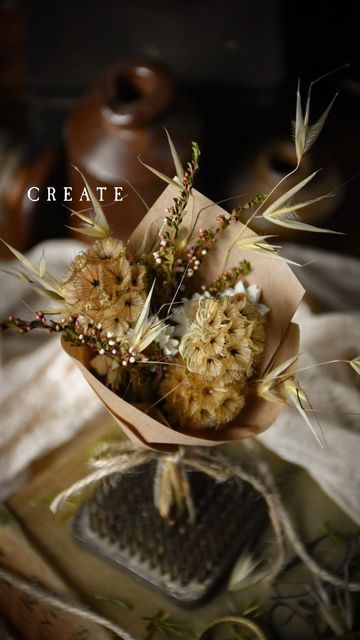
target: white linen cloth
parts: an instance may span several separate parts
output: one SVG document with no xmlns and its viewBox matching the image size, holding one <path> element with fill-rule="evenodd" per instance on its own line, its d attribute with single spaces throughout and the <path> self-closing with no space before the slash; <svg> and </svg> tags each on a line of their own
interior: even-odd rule
<svg viewBox="0 0 360 640">
<path fill-rule="evenodd" d="M 35 332 L 22 337 L 7 334 L 2 337 L 3 362 L 0 395 L 0 498 L 9 490 L 9 484 L 32 460 L 69 439 L 97 412 L 105 411 L 76 368 L 60 348 L 58 336 L 46 337 Z M 303 387 L 307 392 L 321 424 L 327 446 L 321 449 L 298 413 L 291 408 L 284 408 L 275 424 L 258 438 L 264 445 L 285 459 L 305 467 L 328 495 L 357 522 L 360 523 L 360 466 L 357 458 L 360 448 L 360 415 L 359 379 L 347 364 L 308 369 L 299 376 Z M 306 302 L 302 303 L 295 319 L 301 325 L 301 351 L 305 353 L 298 367 L 334 359 L 351 359 L 360 353 L 360 261 L 296 245 L 287 245 L 286 254 L 297 262 L 308 263 L 314 259 L 315 263 L 296 271 L 310 297 L 327 308 L 326 312 L 313 314 Z M 3 274 L 0 283 L 0 318 L 8 315 L 31 316 L 26 305 L 39 310 L 45 302 L 36 298 L 27 285 Z M 82 245 L 73 241 L 48 241 L 32 250 L 28 256 L 33 260 L 45 251 L 49 270 L 55 275 L 64 273 L 71 258 Z"/>
<path fill-rule="evenodd" d="M 11 330 L 1 336 L 2 365 L 0 375 L 0 499 L 5 497 L 14 487 L 13 479 L 35 459 L 68 440 L 88 422 L 97 413 L 106 412 L 73 363 L 60 347 L 58 335 L 47 335 L 43 332 L 34 331 L 22 336 L 17 335 Z M 24 318 L 34 318 L 34 311 L 51 307 L 51 301 L 35 294 L 29 285 L 6 274 L 0 273 L 0 319 L 10 314 Z M 38 260 L 44 250 L 50 272 L 54 275 L 63 275 L 72 258 L 84 245 L 74 241 L 48 241 L 33 249 L 27 256 L 33 261 Z M 16 262 L 1 266 L 5 269 L 20 265 Z"/>
</svg>

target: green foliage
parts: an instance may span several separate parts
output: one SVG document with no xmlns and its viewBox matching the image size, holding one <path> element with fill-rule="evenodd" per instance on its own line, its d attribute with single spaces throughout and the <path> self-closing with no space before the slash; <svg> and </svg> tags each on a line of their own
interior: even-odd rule
<svg viewBox="0 0 360 640">
<path fill-rule="evenodd" d="M 247 276 L 250 272 L 251 268 L 250 262 L 249 262 L 245 259 L 241 261 L 240 265 L 242 272 L 243 276 Z"/>
<path fill-rule="evenodd" d="M 148 621 L 146 628 L 146 633 L 143 640 L 151 640 L 157 636 L 157 635 L 164 638 L 191 638 L 188 630 L 183 625 L 172 620 L 169 614 L 163 611 L 159 611 L 152 618 L 146 617 L 142 619 Z"/>
</svg>

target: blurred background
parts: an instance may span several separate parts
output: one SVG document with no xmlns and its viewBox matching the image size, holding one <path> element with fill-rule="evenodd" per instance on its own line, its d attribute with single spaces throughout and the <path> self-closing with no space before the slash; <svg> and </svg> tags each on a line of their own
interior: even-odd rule
<svg viewBox="0 0 360 640">
<path fill-rule="evenodd" d="M 174 172 L 164 127 L 168 129 L 183 160 L 189 159 L 190 141 L 196 139 L 202 148 L 201 170 L 197 187 L 214 200 L 233 198 L 223 205 L 227 210 L 244 203 L 257 193 L 267 193 L 282 176 L 294 167 L 295 159 L 291 136 L 291 121 L 295 113 L 296 86 L 300 76 L 304 98 L 310 81 L 346 63 L 351 64 L 315 85 L 311 113 L 316 120 L 339 90 L 339 94 L 322 135 L 301 169 L 305 176 L 318 167 L 324 169 L 306 189 L 306 199 L 334 190 L 335 195 L 303 212 L 307 222 L 347 232 L 345 236 L 317 235 L 295 236 L 299 241 L 347 254 L 360 255 L 358 233 L 360 229 L 358 205 L 360 158 L 360 42 L 358 36 L 360 5 L 356 0 L 338 3 L 267 0 L 128 0 L 87 0 L 52 2 L 45 0 L 0 0 L 0 235 L 23 251 L 42 239 L 65 236 L 68 213 L 63 203 L 63 185 L 73 186 L 73 208 L 85 208 L 84 202 L 78 202 L 82 187 L 81 179 L 70 165 L 78 165 L 93 186 L 108 186 L 104 203 L 118 235 L 125 239 L 147 210 L 136 191 L 151 205 L 164 185 L 141 165 L 138 158 L 168 174 Z M 112 185 L 123 185 L 127 196 L 122 204 L 113 205 Z M 35 184 L 40 189 L 38 202 L 29 201 L 26 190 Z M 57 201 L 46 202 L 48 185 L 56 187 Z"/>
</svg>

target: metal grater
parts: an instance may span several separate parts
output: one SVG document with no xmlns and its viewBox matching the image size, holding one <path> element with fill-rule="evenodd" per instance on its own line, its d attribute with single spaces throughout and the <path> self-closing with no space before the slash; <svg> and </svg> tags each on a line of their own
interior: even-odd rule
<svg viewBox="0 0 360 640">
<path fill-rule="evenodd" d="M 177 604 L 186 607 L 193 607 L 201 604 L 213 594 L 226 576 L 243 548 L 248 548 L 260 531 L 265 519 L 266 510 L 264 502 L 250 486 L 234 478 L 220 484 L 205 474 L 190 471 L 189 480 L 196 512 L 196 520 L 193 524 L 188 521 L 186 514 L 179 515 L 171 522 L 164 520 L 159 514 L 153 501 L 153 488 L 155 465 L 151 463 L 142 466 L 129 475 L 114 474 L 101 481 L 90 500 L 81 507 L 73 522 L 72 528 L 75 539 L 93 551 L 175 600 Z"/>
</svg>

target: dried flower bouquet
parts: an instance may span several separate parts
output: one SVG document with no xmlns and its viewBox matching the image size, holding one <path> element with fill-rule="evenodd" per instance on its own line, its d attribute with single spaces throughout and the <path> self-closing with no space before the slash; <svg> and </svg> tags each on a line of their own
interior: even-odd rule
<svg viewBox="0 0 360 640">
<path fill-rule="evenodd" d="M 304 292 L 285 260 L 278 253 L 279 247 L 268 242 L 270 236 L 258 236 L 250 230 L 251 220 L 261 217 L 281 226 L 310 231 L 329 231 L 303 223 L 297 213 L 313 201 L 293 202 L 294 198 L 315 175 L 316 171 L 276 199 L 277 185 L 270 194 L 257 196 L 229 214 L 192 187 L 199 167 L 200 148 L 193 142 L 191 160 L 184 170 L 171 140 L 168 136 L 177 176 L 173 179 L 149 168 L 169 185 L 143 219 L 126 244 L 113 237 L 102 208 L 86 183 L 94 209 L 90 214 L 71 212 L 84 223 L 77 230 L 95 239 L 93 244 L 76 256 L 62 280 L 57 280 L 48 273 L 44 255 L 36 266 L 10 246 L 24 269 L 16 274 L 55 302 L 48 312 L 39 312 L 32 323 L 13 318 L 2 321 L 2 329 L 16 327 L 21 333 L 40 326 L 61 333 L 64 350 L 73 358 L 96 393 L 133 441 L 155 448 L 172 445 L 212 445 L 255 435 L 263 431 L 273 423 L 282 404 L 291 400 L 312 428 L 304 408 L 307 399 L 291 370 L 298 353 L 298 328 L 290 322 Z M 331 105 L 313 126 L 309 125 L 310 92 L 304 116 L 298 90 L 295 129 L 295 145 L 299 167 L 303 156 L 316 140 L 326 119 Z M 252 212 L 245 225 L 240 221 L 245 208 Z M 47 313 L 59 319 L 45 320 Z M 351 364 L 356 369 L 358 364 L 356 359 Z"/>
</svg>

